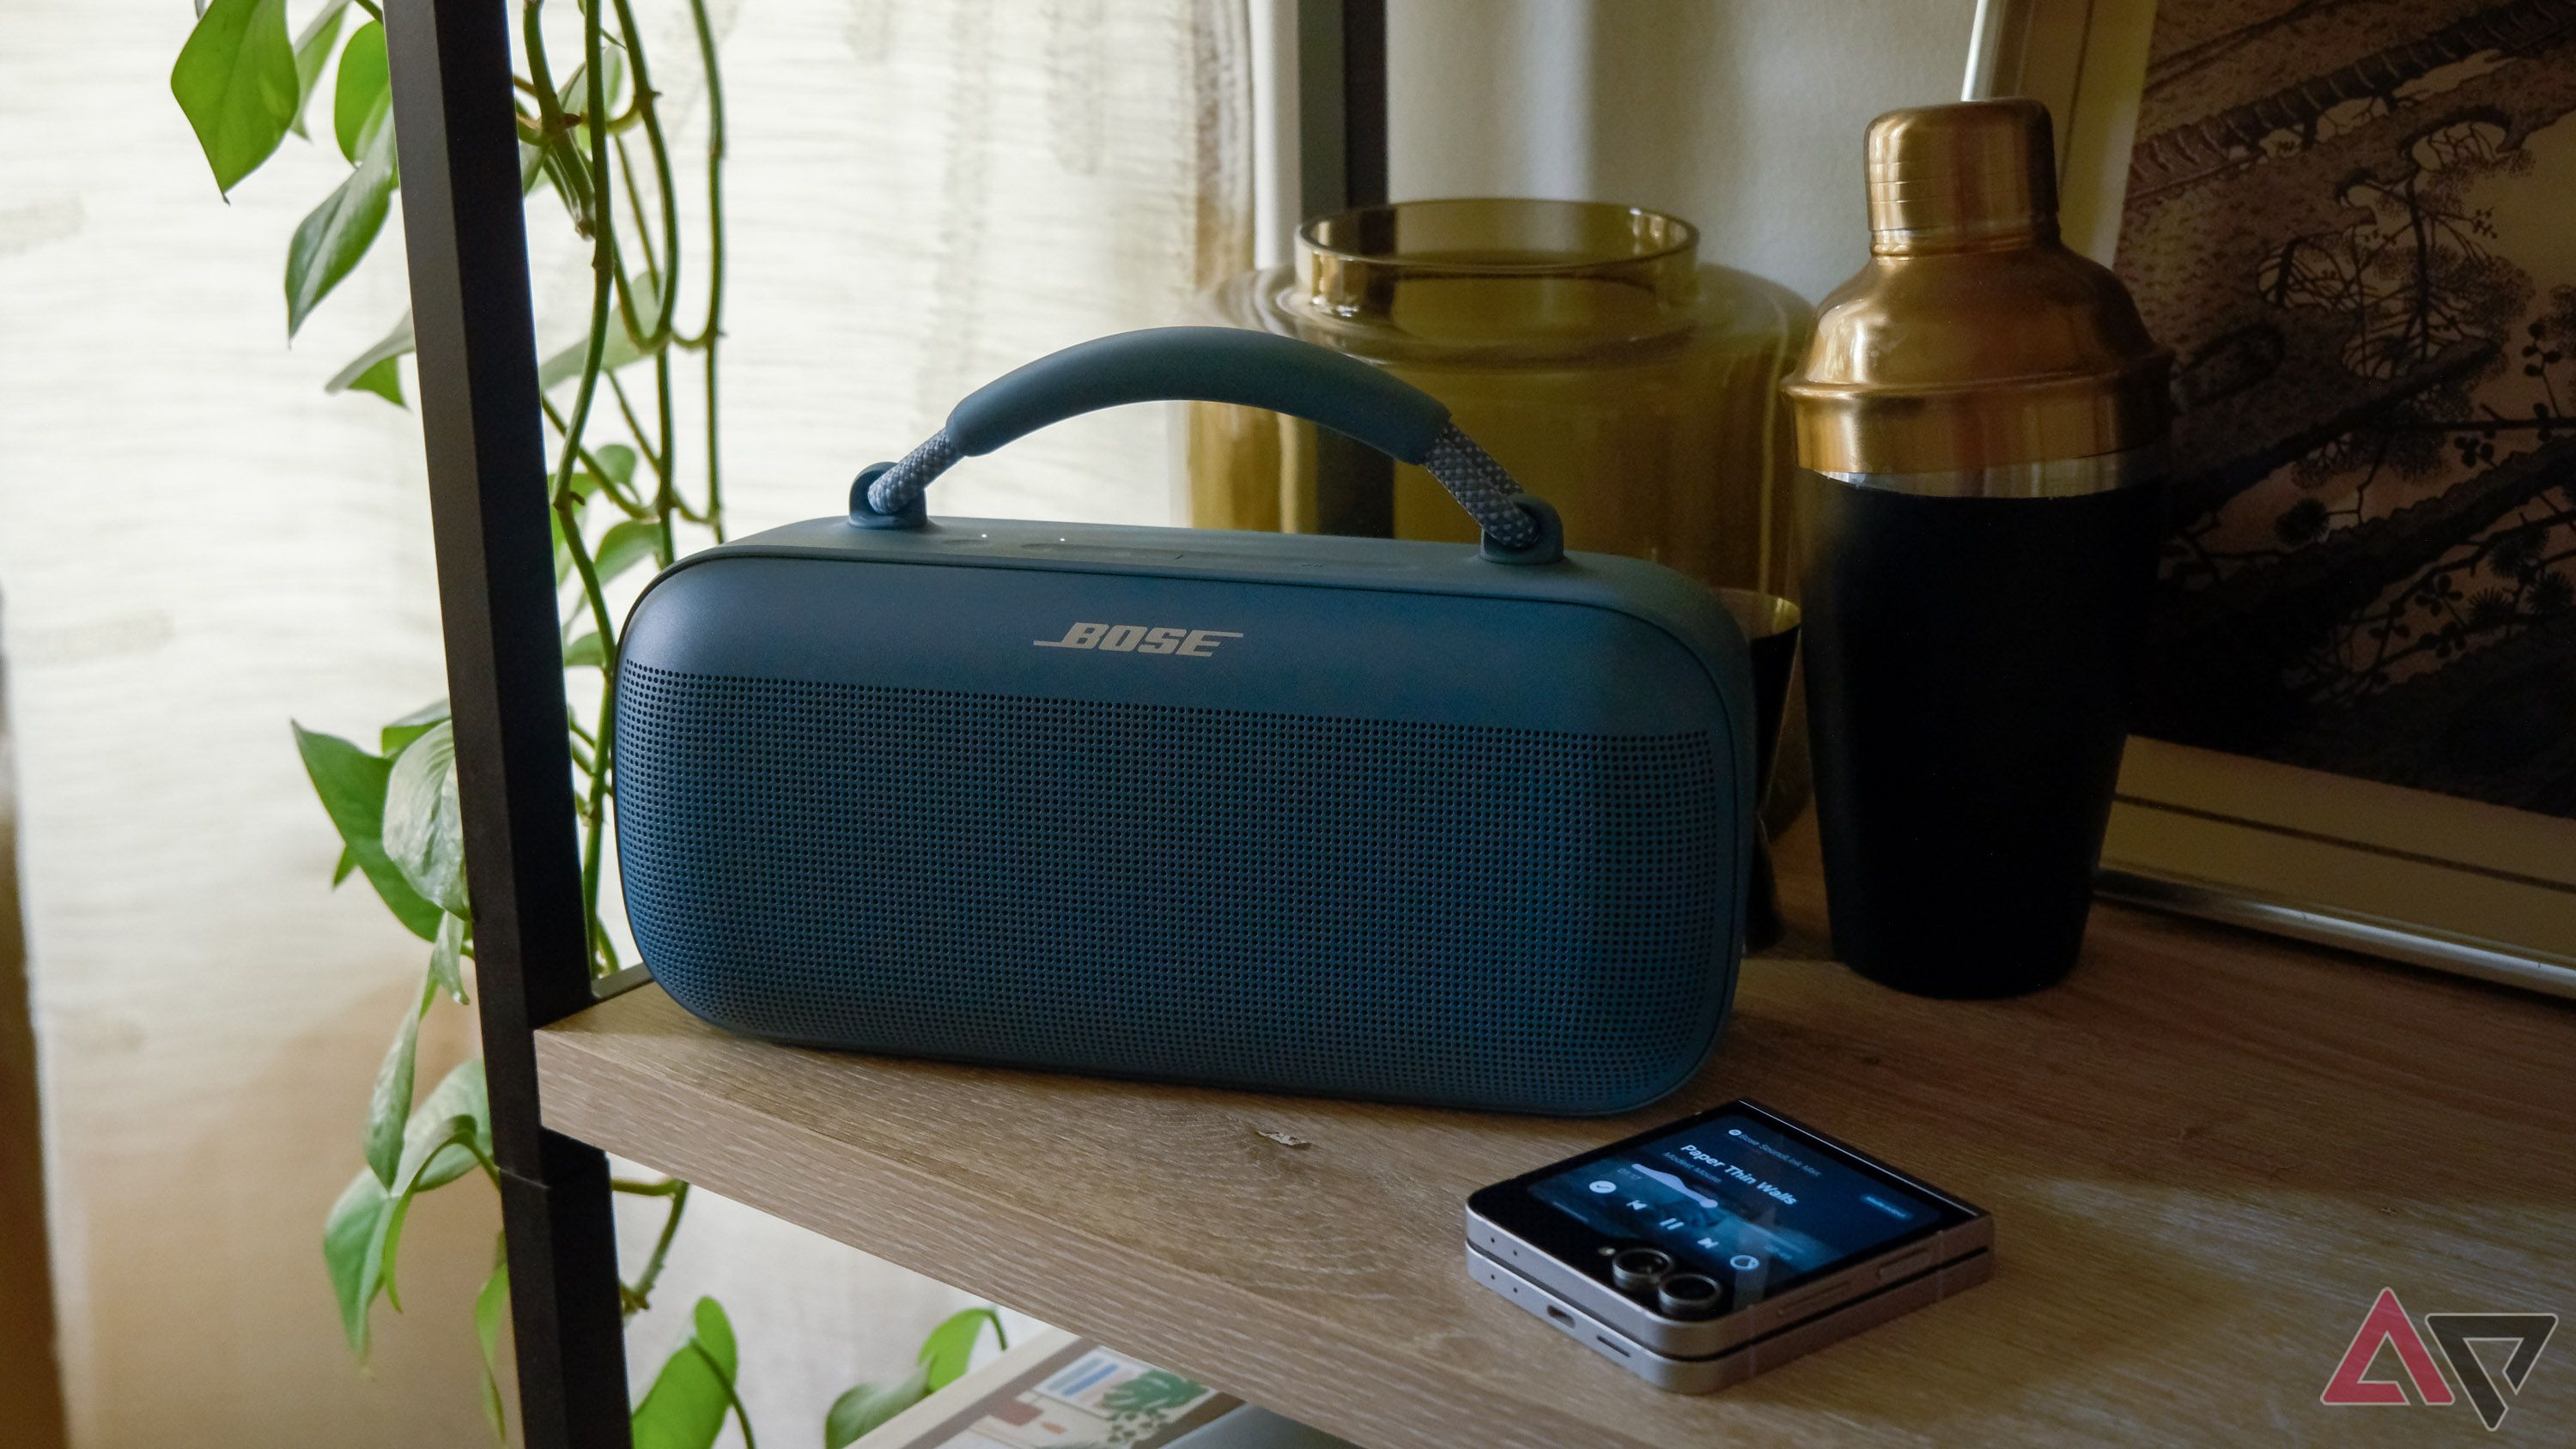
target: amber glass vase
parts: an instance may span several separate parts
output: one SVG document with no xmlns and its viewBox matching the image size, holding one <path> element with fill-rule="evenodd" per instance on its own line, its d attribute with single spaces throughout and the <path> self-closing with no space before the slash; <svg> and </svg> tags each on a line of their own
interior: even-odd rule
<svg viewBox="0 0 2576 1449">
<path fill-rule="evenodd" d="M 1289 334 L 1382 365 L 1446 402 L 1459 425 L 1562 513 L 1569 546 L 1650 558 L 1717 585 L 1796 597 L 1787 479 L 1795 455 L 1778 384 L 1804 353 L 1813 313 L 1799 296 L 1754 276 L 1698 261 L 1696 228 L 1672 216 L 1611 204 L 1506 199 L 1405 202 L 1316 218 L 1299 232 L 1295 264 L 1238 276 L 1199 298 L 1196 320 Z M 1305 422 L 1223 405 L 1191 404 L 1185 436 L 1188 515 L 1195 526 L 1471 540 L 1473 525 L 1419 468 L 1391 464 Z"/>
</svg>

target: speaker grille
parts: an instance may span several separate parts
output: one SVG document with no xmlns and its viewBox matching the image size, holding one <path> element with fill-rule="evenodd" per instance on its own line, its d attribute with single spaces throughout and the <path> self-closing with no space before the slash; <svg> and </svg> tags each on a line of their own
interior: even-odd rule
<svg viewBox="0 0 2576 1449">
<path fill-rule="evenodd" d="M 1732 986 L 1727 758 L 1709 734 L 1615 737 L 671 673 L 629 661 L 619 683 L 615 778 L 620 869 L 637 942 L 660 983 L 693 1012 L 727 1028 L 808 1044 L 1201 1083 L 1523 1110 L 1612 1111 L 1669 1091 L 1705 1053 Z"/>
</svg>

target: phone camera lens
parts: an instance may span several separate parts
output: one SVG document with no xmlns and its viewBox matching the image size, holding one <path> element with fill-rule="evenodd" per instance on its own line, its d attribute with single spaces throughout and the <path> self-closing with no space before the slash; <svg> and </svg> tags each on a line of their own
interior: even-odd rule
<svg viewBox="0 0 2576 1449">
<path fill-rule="evenodd" d="M 1671 1274 L 1674 1265 L 1670 1256 L 1660 1250 L 1647 1247 L 1632 1247 L 1619 1252 L 1612 1257 L 1610 1265 L 1613 1283 L 1622 1290 L 1641 1291 L 1655 1288 Z"/>
<path fill-rule="evenodd" d="M 1721 1286 L 1710 1277 L 1691 1272 L 1668 1276 L 1657 1287 L 1657 1304 L 1667 1316 L 1678 1319 L 1703 1319 L 1713 1316 L 1717 1311 L 1722 1294 Z"/>
</svg>

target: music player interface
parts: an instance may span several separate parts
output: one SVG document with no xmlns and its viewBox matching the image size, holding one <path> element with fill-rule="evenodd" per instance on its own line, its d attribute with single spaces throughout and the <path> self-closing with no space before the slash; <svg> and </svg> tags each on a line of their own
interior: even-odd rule
<svg viewBox="0 0 2576 1449">
<path fill-rule="evenodd" d="M 1734 1282 L 1738 1304 L 1757 1298 L 1764 1286 L 1857 1258 L 1938 1218 L 1934 1207 L 1750 1116 L 1729 1113 L 1644 1144 L 1634 1152 L 1588 1161 L 1532 1185 L 1533 1196 L 1609 1237 L 1649 1243 L 1668 1252 L 1685 1268 Z"/>
</svg>

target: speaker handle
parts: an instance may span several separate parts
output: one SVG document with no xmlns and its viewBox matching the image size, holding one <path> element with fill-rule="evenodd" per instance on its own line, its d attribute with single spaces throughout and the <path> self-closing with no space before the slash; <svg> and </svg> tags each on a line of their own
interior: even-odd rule
<svg viewBox="0 0 2576 1449">
<path fill-rule="evenodd" d="M 921 496 L 928 485 L 963 456 L 980 456 L 1053 422 L 1108 407 L 1146 401 L 1195 400 L 1256 407 L 1304 418 L 1427 471 L 1479 523 L 1484 558 L 1507 563 L 1551 563 L 1562 559 L 1562 531 L 1552 509 L 1520 488 L 1501 465 L 1457 428 L 1438 399 L 1375 367 L 1322 347 L 1269 333 L 1218 327 L 1169 327 L 1128 332 L 1077 344 L 1020 367 L 967 396 L 954 408 L 942 429 L 899 461 L 863 470 L 851 491 L 850 519 L 862 527 L 911 528 L 927 522 Z"/>
</svg>

